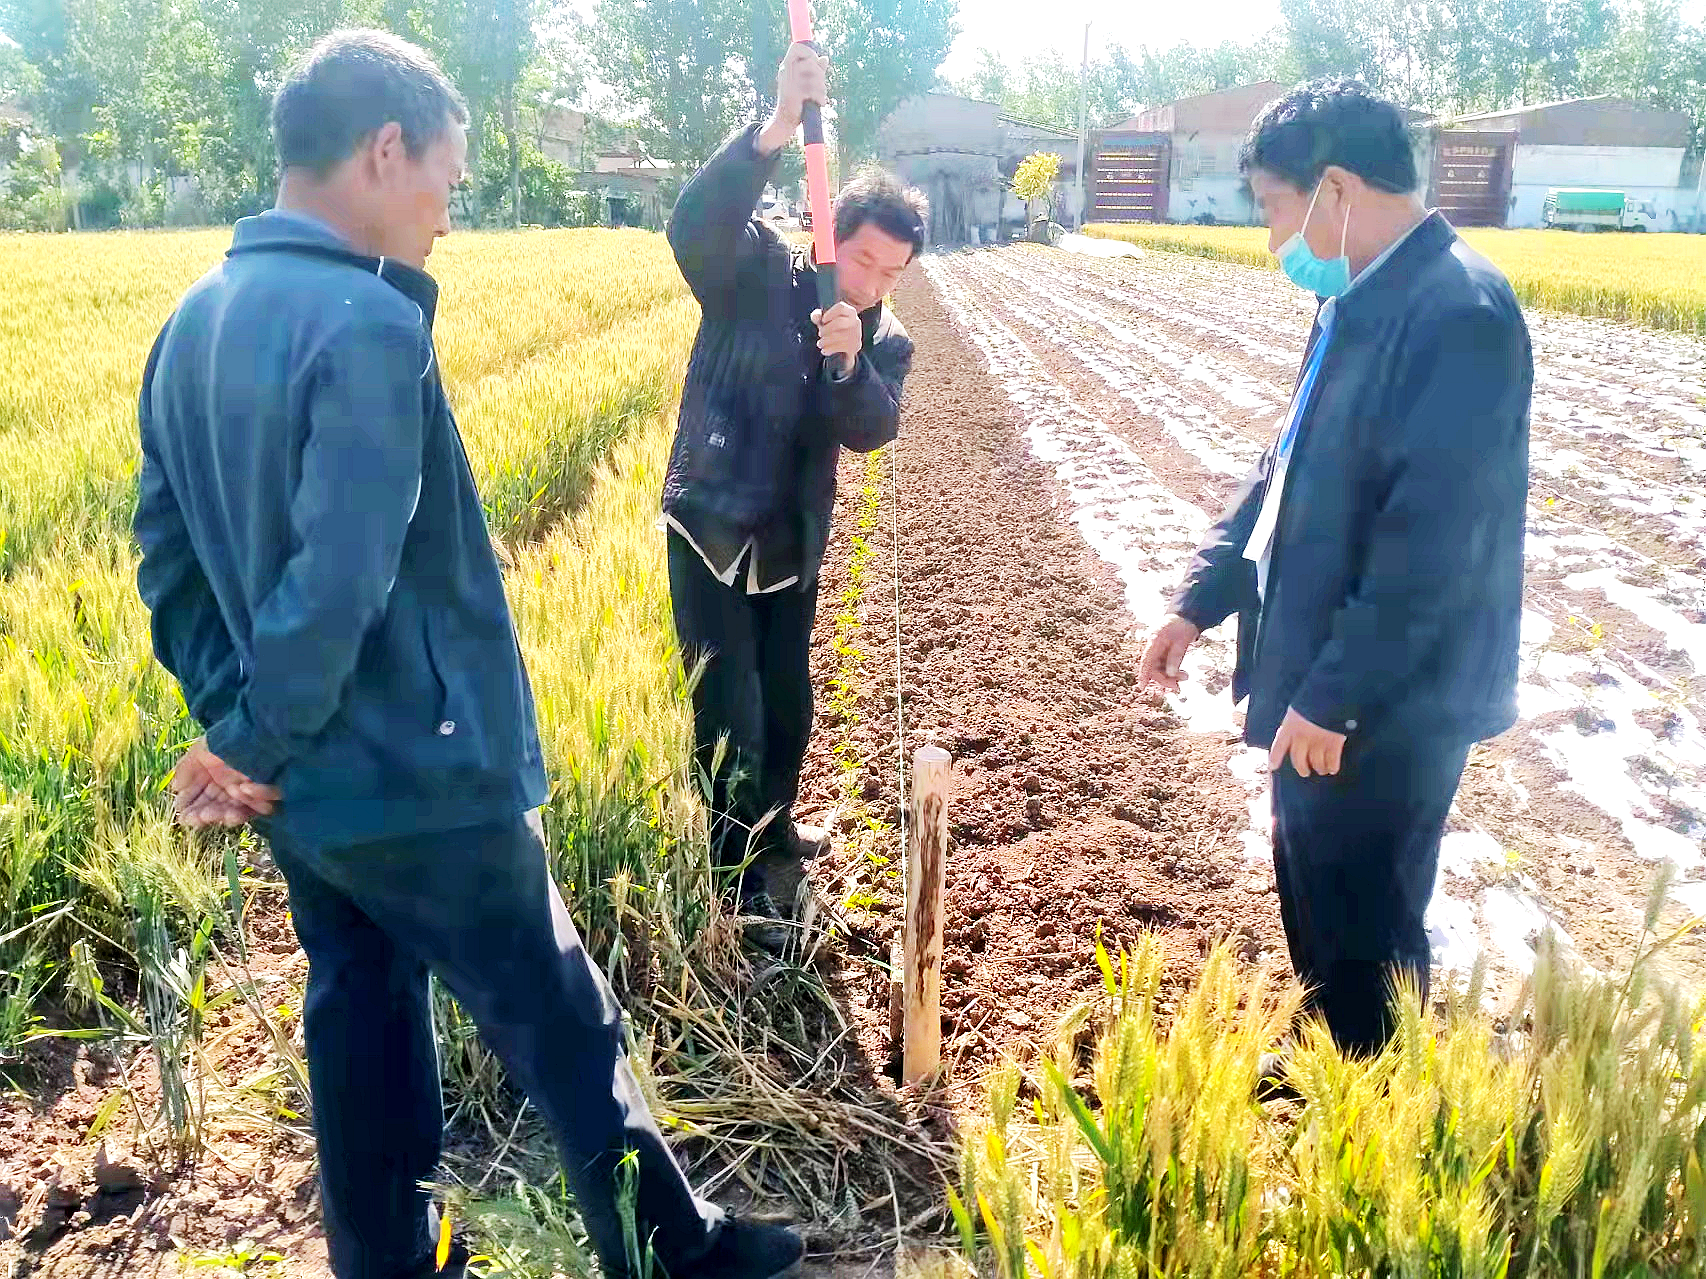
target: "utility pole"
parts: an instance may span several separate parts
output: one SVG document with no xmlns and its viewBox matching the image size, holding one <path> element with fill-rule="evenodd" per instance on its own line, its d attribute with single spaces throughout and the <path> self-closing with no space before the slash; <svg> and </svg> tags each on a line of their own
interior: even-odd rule
<svg viewBox="0 0 1706 1279">
<path fill-rule="evenodd" d="M 1079 139 L 1076 175 L 1077 195 L 1077 229 L 1081 231 L 1087 220 L 1085 171 L 1087 147 L 1088 67 L 1089 40 L 1091 24 L 1087 21 L 1085 28 L 1081 69 Z"/>
<path fill-rule="evenodd" d="M 1706 205 L 1706 147 L 1700 158 L 1700 166 L 1697 184 L 1697 189 L 1692 226 L 1692 230 L 1697 233 L 1706 232 L 1706 224 L 1702 220 L 1703 205 Z"/>
</svg>

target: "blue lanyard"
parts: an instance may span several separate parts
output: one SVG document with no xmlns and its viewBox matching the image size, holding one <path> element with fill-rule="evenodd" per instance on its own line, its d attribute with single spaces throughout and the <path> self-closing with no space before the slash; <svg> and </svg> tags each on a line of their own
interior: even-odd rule
<svg viewBox="0 0 1706 1279">
<path fill-rule="evenodd" d="M 1282 463 L 1289 458 L 1302 420 L 1312 397 L 1333 331 L 1336 318 L 1336 302 L 1330 299 L 1323 307 L 1318 318 L 1319 331 L 1316 342 L 1309 355 L 1280 438 L 1274 465 L 1270 471 L 1270 476 L 1277 474 Z"/>
</svg>

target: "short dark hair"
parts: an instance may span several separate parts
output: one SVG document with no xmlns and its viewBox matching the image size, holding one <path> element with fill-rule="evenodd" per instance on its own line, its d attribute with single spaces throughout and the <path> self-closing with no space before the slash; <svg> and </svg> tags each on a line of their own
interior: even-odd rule
<svg viewBox="0 0 1706 1279">
<path fill-rule="evenodd" d="M 353 29 L 328 34 L 296 61 L 273 100 L 272 127 L 281 166 L 306 168 L 323 177 L 354 153 L 361 142 L 392 121 L 400 124 L 407 154 L 416 158 L 443 134 L 451 122 L 466 124 L 469 115 L 465 100 L 427 52 L 383 30 Z"/>
<path fill-rule="evenodd" d="M 914 258 L 923 250 L 929 210 L 928 198 L 919 189 L 908 186 L 894 174 L 878 168 L 868 168 L 861 171 L 842 188 L 834 203 L 834 229 L 837 242 L 847 240 L 868 223 L 873 223 L 883 232 L 898 240 L 911 243 Z"/>
<path fill-rule="evenodd" d="M 1365 84 L 1349 79 L 1333 78 L 1307 82 L 1266 107 L 1253 124 L 1241 150 L 1240 165 L 1245 175 L 1258 168 L 1283 179 L 1302 192 L 1313 189 L 1328 166 L 1337 166 L 1357 175 L 1372 187 L 1392 193 L 1411 193 L 1420 185 L 1415 156 L 1403 113 L 1396 105 L 1372 93 Z"/>
</svg>

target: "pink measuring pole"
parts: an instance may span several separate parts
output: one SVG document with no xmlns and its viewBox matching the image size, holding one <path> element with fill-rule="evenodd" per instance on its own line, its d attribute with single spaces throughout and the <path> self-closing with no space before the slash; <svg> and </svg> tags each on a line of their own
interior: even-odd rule
<svg viewBox="0 0 1706 1279">
<path fill-rule="evenodd" d="M 831 281 L 836 260 L 833 218 L 820 104 L 807 102 L 802 115 L 809 205 L 813 227 L 815 259 L 820 269 L 828 266 Z M 795 43 L 813 44 L 814 40 L 810 0 L 787 0 L 792 38 Z"/>
</svg>

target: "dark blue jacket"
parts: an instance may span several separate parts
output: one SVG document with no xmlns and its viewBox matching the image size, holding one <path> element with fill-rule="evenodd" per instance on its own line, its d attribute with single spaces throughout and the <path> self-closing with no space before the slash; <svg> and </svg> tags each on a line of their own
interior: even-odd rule
<svg viewBox="0 0 1706 1279">
<path fill-rule="evenodd" d="M 1395 723 L 1469 743 L 1496 735 L 1515 723 L 1533 363 L 1522 312 L 1505 278 L 1435 213 L 1337 304 L 1336 323 L 1312 405 L 1301 423 L 1280 508 L 1265 605 L 1257 596 L 1255 565 L 1242 556 L 1261 505 L 1272 456 L 1271 447 L 1202 544 L 1173 610 L 1205 630 L 1237 613 L 1240 631 L 1234 697 L 1249 696 L 1245 735 L 1251 745 L 1268 747 L 1289 707 L 1317 725 L 1353 736 Z"/>
<path fill-rule="evenodd" d="M 356 256 L 328 228 L 271 212 L 238 223 L 229 255 L 187 292 L 152 348 L 139 400 L 143 460 L 135 532 L 142 553 L 138 587 L 150 610 L 156 655 L 177 679 L 215 754 L 254 779 L 279 785 L 284 797 L 272 822 L 297 843 L 324 848 L 507 819 L 544 802 L 546 785 L 531 695 L 477 488 L 439 379 L 431 333 L 437 290 L 430 276 L 395 263 Z"/>
<path fill-rule="evenodd" d="M 838 382 L 826 376 L 810 311 L 817 307 L 816 274 L 804 249 L 794 249 L 752 213 L 777 159 L 758 155 L 755 125 L 734 136 L 683 190 L 671 218 L 667 237 L 703 315 L 688 368 L 662 503 L 719 571 L 731 566 L 749 539 L 756 539 L 761 587 L 798 575 L 803 586 L 815 581 L 828 538 L 840 449 L 870 452 L 890 443 L 897 434 L 903 382 L 911 366 L 913 347 L 902 325 L 882 303 L 863 311 L 864 347 L 850 378 Z"/>
</svg>

